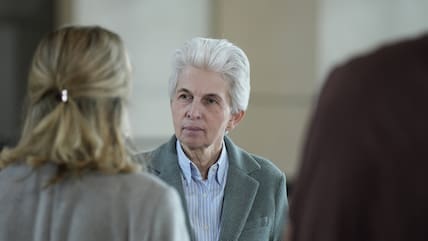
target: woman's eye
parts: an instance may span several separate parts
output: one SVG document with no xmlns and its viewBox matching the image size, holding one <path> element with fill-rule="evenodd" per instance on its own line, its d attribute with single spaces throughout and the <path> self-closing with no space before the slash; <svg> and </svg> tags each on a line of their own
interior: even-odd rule
<svg viewBox="0 0 428 241">
<path fill-rule="evenodd" d="M 206 103 L 213 104 L 218 103 L 216 99 L 212 98 L 208 98 L 206 101 L 208 102 Z"/>
<path fill-rule="evenodd" d="M 187 100 L 191 98 L 190 95 L 186 94 L 181 94 L 177 97 L 180 99 L 182 99 Z"/>
</svg>

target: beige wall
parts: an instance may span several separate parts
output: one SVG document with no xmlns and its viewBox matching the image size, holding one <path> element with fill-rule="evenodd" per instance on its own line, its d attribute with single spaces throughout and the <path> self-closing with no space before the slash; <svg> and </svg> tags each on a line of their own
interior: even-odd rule
<svg viewBox="0 0 428 241">
<path fill-rule="evenodd" d="M 318 79 L 322 81 L 331 67 L 344 61 L 351 57 L 374 49 L 387 42 L 395 41 L 399 39 L 421 34 L 428 30 L 428 1 L 424 0 L 378 0 L 374 1 L 370 0 L 319 0 L 318 16 L 317 23 L 318 41 L 317 48 L 318 52 L 317 67 Z"/>
<path fill-rule="evenodd" d="M 230 134 L 236 142 L 249 151 L 269 158 L 292 178 L 296 171 L 303 133 L 305 129 L 314 89 L 316 69 L 315 63 L 316 29 L 316 8 L 315 1 L 275 0 L 220 0 L 216 6 L 215 31 L 216 37 L 225 37 L 244 49 L 248 55 L 251 65 L 251 78 L 252 90 L 249 108 L 246 117 L 238 128 Z"/>
</svg>

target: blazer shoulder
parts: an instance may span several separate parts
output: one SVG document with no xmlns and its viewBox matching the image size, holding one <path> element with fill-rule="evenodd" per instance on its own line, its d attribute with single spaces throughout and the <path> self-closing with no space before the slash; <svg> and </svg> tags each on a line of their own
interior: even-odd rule
<svg viewBox="0 0 428 241">
<path fill-rule="evenodd" d="M 278 178 L 280 178 L 285 175 L 283 171 L 278 168 L 272 161 L 266 158 L 255 154 L 249 153 L 250 156 L 259 164 L 261 168 L 260 171 L 267 175 L 272 176 Z"/>
<path fill-rule="evenodd" d="M 231 165 L 245 171 L 247 173 L 254 177 L 259 178 L 266 179 L 270 178 L 274 179 L 283 178 L 284 174 L 272 161 L 264 157 L 257 155 L 246 150 L 233 143 L 231 139 L 225 136 L 225 142 L 229 156 Z"/>
</svg>

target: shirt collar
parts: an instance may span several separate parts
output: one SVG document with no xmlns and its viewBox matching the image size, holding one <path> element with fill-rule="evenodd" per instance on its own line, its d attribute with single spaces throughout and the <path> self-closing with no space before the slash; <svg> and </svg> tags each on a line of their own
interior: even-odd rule
<svg viewBox="0 0 428 241">
<path fill-rule="evenodd" d="M 187 183 L 190 184 L 192 177 L 193 172 L 193 177 L 197 178 L 197 174 L 200 178 L 200 173 L 195 164 L 193 164 L 191 160 L 186 156 L 178 139 L 177 139 L 176 143 L 176 147 L 178 158 L 179 165 L 183 175 Z M 222 148 L 221 153 L 217 161 L 212 167 L 217 166 L 215 177 L 216 182 L 221 185 L 225 182 L 227 169 L 228 169 L 228 157 L 226 147 L 224 141 L 222 143 Z"/>
</svg>

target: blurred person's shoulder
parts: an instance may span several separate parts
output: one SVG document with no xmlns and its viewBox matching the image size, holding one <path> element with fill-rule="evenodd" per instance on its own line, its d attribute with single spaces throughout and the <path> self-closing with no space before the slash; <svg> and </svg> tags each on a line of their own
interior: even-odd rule
<svg viewBox="0 0 428 241">
<path fill-rule="evenodd" d="M 374 48 L 361 53 L 337 65 L 336 70 L 353 70 L 354 73 L 361 74 L 379 72 L 379 70 L 386 70 L 382 68 L 386 68 L 391 72 L 400 70 L 400 68 L 391 68 L 397 65 L 397 67 L 402 66 L 411 65 L 412 61 L 422 59 L 426 59 L 426 55 L 428 52 L 428 33 L 424 33 L 424 34 L 397 39 L 392 40 Z"/>
<path fill-rule="evenodd" d="M 130 193 L 134 193 L 137 194 L 143 192 L 151 193 L 167 191 L 170 187 L 166 183 L 156 176 L 146 171 L 140 171 L 132 173 L 123 173 L 110 175 L 104 174 L 99 174 L 95 176 L 101 179 L 107 179 L 103 182 L 109 182 L 111 186 L 115 187 L 119 190 L 126 191 Z"/>
</svg>

